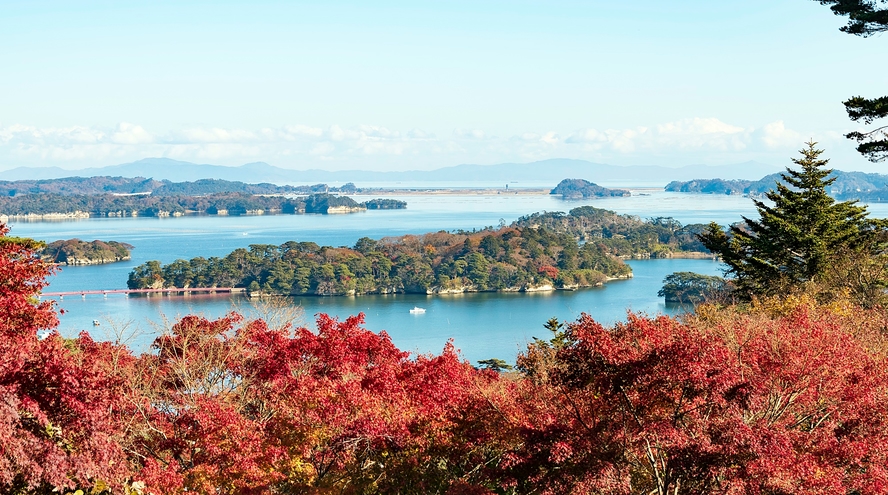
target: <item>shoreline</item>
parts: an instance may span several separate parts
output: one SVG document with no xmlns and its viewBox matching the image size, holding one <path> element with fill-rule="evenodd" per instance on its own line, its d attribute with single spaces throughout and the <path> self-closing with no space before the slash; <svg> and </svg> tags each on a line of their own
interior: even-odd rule
<svg viewBox="0 0 888 495">
<path fill-rule="evenodd" d="M 237 293 L 248 298 L 277 297 L 301 297 L 318 298 L 341 297 L 352 297 L 390 295 L 412 295 L 443 296 L 460 295 L 476 293 L 528 293 L 570 291 L 600 287 L 605 286 L 608 282 L 631 279 L 635 277 L 631 273 L 623 276 L 607 277 L 603 283 L 588 285 L 581 285 L 557 287 L 551 284 L 531 287 L 512 287 L 503 289 L 487 290 L 481 290 L 470 288 L 454 289 L 428 290 L 424 292 L 394 291 L 359 293 L 320 294 L 308 293 L 286 294 L 257 292 L 249 293 L 246 288 L 237 288 Z M 183 291 L 189 288 L 164 288 L 163 297 L 188 297 L 192 293 Z M 145 293 L 146 297 L 153 297 L 155 294 Z M 206 288 L 208 292 L 213 288 Z"/>
</svg>

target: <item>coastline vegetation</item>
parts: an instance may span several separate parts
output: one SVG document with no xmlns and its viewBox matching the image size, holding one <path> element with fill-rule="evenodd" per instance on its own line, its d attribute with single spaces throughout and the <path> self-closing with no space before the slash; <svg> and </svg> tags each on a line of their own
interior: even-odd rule
<svg viewBox="0 0 888 495">
<path fill-rule="evenodd" d="M 631 269 L 621 259 L 709 255 L 697 237 L 705 228 L 703 224 L 684 226 L 670 217 L 646 220 L 585 205 L 566 213 L 558 212 L 538 213 L 521 218 L 508 227 L 488 228 L 478 232 L 440 232 L 374 240 L 362 237 L 353 247 L 320 246 L 315 243 L 293 241 L 280 245 L 254 245 L 236 250 L 224 257 L 181 259 L 165 265 L 152 260 L 134 268 L 127 282 L 129 288 L 243 287 L 254 294 L 305 295 L 349 295 L 403 293 L 449 293 L 491 291 L 525 291 L 580 288 L 603 285 L 608 279 L 631 277 Z"/>
<path fill-rule="evenodd" d="M 732 286 L 724 277 L 705 275 L 686 271 L 672 273 L 664 278 L 664 285 L 658 292 L 658 297 L 664 297 L 666 303 L 696 305 L 708 302 L 725 301 L 730 295 Z"/>
<path fill-rule="evenodd" d="M 868 202 L 888 202 L 888 175 L 875 173 L 853 172 L 846 172 L 834 169 L 828 176 L 832 180 L 826 192 L 838 200 L 858 200 Z M 774 183 L 782 181 L 782 173 L 773 173 L 758 180 L 730 179 L 698 179 L 687 181 L 673 181 L 666 185 L 664 191 L 671 192 L 737 195 L 762 196 L 774 188 Z"/>
<path fill-rule="evenodd" d="M 282 245 L 251 245 L 249 249 L 238 249 L 222 258 L 178 260 L 166 265 L 151 261 L 136 267 L 131 273 L 127 283 L 129 288 L 194 287 L 246 287 L 252 292 L 293 295 L 345 295 L 391 293 L 445 293 L 487 291 L 531 291 L 541 289 L 586 287 L 600 285 L 610 278 L 631 276 L 631 269 L 604 246 L 593 243 L 579 244 L 572 236 L 543 228 L 524 228 L 505 227 L 472 233 L 456 233 L 440 232 L 374 240 L 362 237 L 352 248 L 324 246 L 311 242 L 289 242 Z"/>
</svg>

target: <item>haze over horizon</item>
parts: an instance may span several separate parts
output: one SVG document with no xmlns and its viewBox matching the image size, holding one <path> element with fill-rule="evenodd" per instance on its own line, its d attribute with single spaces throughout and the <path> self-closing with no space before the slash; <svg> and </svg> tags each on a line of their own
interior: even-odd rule
<svg viewBox="0 0 888 495">
<path fill-rule="evenodd" d="M 670 4 L 649 0 L 627 3 L 565 1 L 544 2 L 458 1 L 438 4 L 384 1 L 370 5 L 338 0 L 316 5 L 305 2 L 244 1 L 65 2 L 51 0 L 8 4 L 0 21 L 0 43 L 17 48 L 0 52 L 0 65 L 9 76 L 0 79 L 0 172 L 23 166 L 59 167 L 72 170 L 113 165 L 151 157 L 233 166 L 260 161 L 287 169 L 403 171 L 428 170 L 464 164 L 523 163 L 565 157 L 615 165 L 725 165 L 754 161 L 784 167 L 808 139 L 817 140 L 836 169 L 885 172 L 884 164 L 868 163 L 841 134 L 860 127 L 848 121 L 841 101 L 855 94 L 879 96 L 888 78 L 888 66 L 864 63 L 884 56 L 885 39 L 863 39 L 838 32 L 845 21 L 811 0 L 687 1 Z"/>
</svg>

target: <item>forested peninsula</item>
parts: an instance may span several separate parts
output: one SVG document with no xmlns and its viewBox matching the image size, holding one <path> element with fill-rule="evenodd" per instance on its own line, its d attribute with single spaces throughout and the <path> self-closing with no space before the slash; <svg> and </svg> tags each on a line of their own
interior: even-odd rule
<svg viewBox="0 0 888 495">
<path fill-rule="evenodd" d="M 579 288 L 601 285 L 610 279 L 631 277 L 631 269 L 621 258 L 680 255 L 702 249 L 693 235 L 704 226 L 683 226 L 671 219 L 645 220 L 587 206 L 564 213 L 544 213 L 523 217 L 511 225 L 474 232 L 439 232 L 375 240 L 364 237 L 351 247 L 320 246 L 316 243 L 291 241 L 280 245 L 254 245 L 236 250 L 226 256 L 176 261 L 166 265 L 152 260 L 137 267 L 129 275 L 128 288 L 246 287 L 251 293 L 294 295 L 349 295 L 405 293 L 439 294 L 486 291 L 530 291 Z"/>
</svg>

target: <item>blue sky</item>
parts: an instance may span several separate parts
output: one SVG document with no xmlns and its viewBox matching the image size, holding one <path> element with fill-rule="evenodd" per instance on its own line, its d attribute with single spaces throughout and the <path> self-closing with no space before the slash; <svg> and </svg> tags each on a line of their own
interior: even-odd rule
<svg viewBox="0 0 888 495">
<path fill-rule="evenodd" d="M 848 121 L 840 101 L 852 95 L 878 96 L 888 93 L 888 65 L 873 63 L 888 54 L 886 36 L 862 39 L 838 32 L 843 20 L 812 0 L 548 1 L 345 2 L 189 1 L 0 1 L 0 170 L 26 165 L 71 168 L 108 165 L 154 156 L 227 165 L 261 161 L 288 168 L 404 170 L 435 168 L 462 163 L 494 163 L 564 157 L 621 165 L 733 164 L 753 159 L 782 166 L 811 137 L 820 142 L 838 169 L 885 171 L 858 156 L 841 134 L 858 126 Z"/>
</svg>

